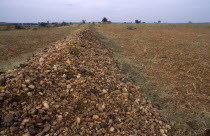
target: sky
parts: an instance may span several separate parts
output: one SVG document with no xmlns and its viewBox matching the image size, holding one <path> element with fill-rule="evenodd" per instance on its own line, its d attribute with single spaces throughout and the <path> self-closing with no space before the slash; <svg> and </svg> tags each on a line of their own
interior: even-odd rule
<svg viewBox="0 0 210 136">
<path fill-rule="evenodd" d="M 44 22 L 42 21 L 59 22 L 65 21 L 68 22 L 80 22 L 85 19 L 88 22 L 93 22 L 101 21 L 103 17 L 107 17 L 109 21 L 116 22 L 133 22 L 137 19 L 146 22 L 156 22 L 160 19 L 162 22 L 173 23 L 183 23 L 191 21 L 199 23 L 202 22 L 210 22 L 210 0 L 0 0 L 0 22 L 15 22 L 19 23 L 24 22 Z"/>
</svg>

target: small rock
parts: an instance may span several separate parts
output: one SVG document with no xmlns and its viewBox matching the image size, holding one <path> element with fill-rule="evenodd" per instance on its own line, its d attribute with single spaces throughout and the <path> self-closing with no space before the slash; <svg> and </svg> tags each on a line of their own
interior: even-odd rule
<svg viewBox="0 0 210 136">
<path fill-rule="evenodd" d="M 8 114 L 6 117 L 5 115 L 4 122 L 9 123 L 7 122 L 12 122 L 14 118 L 14 115 L 12 114 Z"/>
<path fill-rule="evenodd" d="M 79 74 L 78 73 L 77 78 L 80 78 L 81 76 L 81 74 Z"/>
<path fill-rule="evenodd" d="M 71 84 L 67 85 L 67 89 L 71 89 L 71 85 L 69 85 Z"/>
<path fill-rule="evenodd" d="M 30 129 L 28 129 L 30 134 L 33 135 L 36 133 L 36 132 L 33 125 L 28 128 Z"/>
<path fill-rule="evenodd" d="M 43 131 L 36 135 L 37 136 L 42 136 L 42 135 L 50 130 L 51 126 L 50 124 L 45 124 Z"/>
<path fill-rule="evenodd" d="M 78 124 L 80 124 L 81 120 L 78 116 L 76 119 Z"/>
<path fill-rule="evenodd" d="M 165 134 L 164 129 L 160 129 L 160 133 L 163 134 Z"/>
<path fill-rule="evenodd" d="M 0 93 L 0 97 L 4 97 L 5 95 L 5 93 Z"/>
<path fill-rule="evenodd" d="M 12 132 L 16 132 L 18 129 L 18 127 L 10 127 L 10 131 Z"/>
<path fill-rule="evenodd" d="M 43 93 L 41 92 L 38 93 L 42 96 L 43 96 Z"/>
<path fill-rule="evenodd" d="M 31 89 L 35 89 L 35 86 L 33 85 L 29 85 L 30 90 Z"/>
<path fill-rule="evenodd" d="M 170 131 L 171 127 L 170 125 L 166 125 L 166 129 L 167 127 Z"/>
<path fill-rule="evenodd" d="M 3 99 L 3 97 L 0 97 L 0 101 L 4 100 Z"/>
<path fill-rule="evenodd" d="M 99 118 L 99 116 L 97 115 L 93 115 L 93 117 L 92 117 L 94 120 L 98 120 Z"/>
<path fill-rule="evenodd" d="M 31 120 L 29 119 L 24 119 L 22 122 L 22 124 L 25 124 L 29 122 Z"/>
<path fill-rule="evenodd" d="M 30 80 L 28 79 L 24 81 L 27 83 L 30 83 Z"/>
<path fill-rule="evenodd" d="M 48 109 L 49 109 L 49 105 L 47 101 L 43 101 L 43 103 L 42 103 L 45 108 Z"/>
<path fill-rule="evenodd" d="M 30 97 L 33 95 L 31 94 L 33 93 L 29 92 L 26 94 Z"/>
<path fill-rule="evenodd" d="M 114 132 L 115 128 L 113 127 L 111 127 L 110 130 L 110 132 Z"/>
<path fill-rule="evenodd" d="M 1 79 L 0 77 L 0 85 L 4 85 L 6 82 L 6 78 Z"/>
<path fill-rule="evenodd" d="M 45 60 L 42 56 L 39 60 L 39 62 L 44 62 Z"/>
<path fill-rule="evenodd" d="M 102 92 L 104 94 L 108 93 L 107 92 L 107 90 L 103 89 Z"/>
<path fill-rule="evenodd" d="M 26 133 L 21 136 L 30 136 L 30 134 L 28 133 Z"/>
<path fill-rule="evenodd" d="M 61 121 L 63 117 L 62 115 L 59 115 L 57 116 L 59 121 Z"/>
</svg>

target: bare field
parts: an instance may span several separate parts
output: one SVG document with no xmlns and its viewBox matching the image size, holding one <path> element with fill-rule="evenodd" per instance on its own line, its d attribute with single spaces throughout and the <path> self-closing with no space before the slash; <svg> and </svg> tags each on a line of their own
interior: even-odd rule
<svg viewBox="0 0 210 136">
<path fill-rule="evenodd" d="M 53 28 L 45 28 L 37 30 L 20 30 L 4 31 L 0 31 L 0 72 L 3 71 L 10 69 L 16 66 L 20 63 L 24 61 L 36 51 L 40 50 L 59 40 L 66 37 L 79 28 L 78 25 L 73 25 L 69 26 Z"/>
<path fill-rule="evenodd" d="M 136 83 L 140 86 L 147 97 L 153 101 L 153 103 L 163 116 L 165 117 L 166 121 L 175 124 L 170 134 L 175 136 L 193 136 L 203 134 L 210 129 L 210 52 L 210 24 L 104 24 L 97 27 L 97 28 L 100 33 L 105 36 L 103 40 L 109 47 L 113 49 L 115 58 L 119 63 L 122 68 L 132 76 Z M 137 29 L 131 30 L 126 28 L 131 25 Z"/>
</svg>

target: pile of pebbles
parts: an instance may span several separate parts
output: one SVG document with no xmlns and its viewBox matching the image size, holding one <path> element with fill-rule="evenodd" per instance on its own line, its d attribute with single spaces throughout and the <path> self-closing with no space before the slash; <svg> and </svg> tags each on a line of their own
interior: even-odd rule
<svg viewBox="0 0 210 136">
<path fill-rule="evenodd" d="M 98 37 L 98 33 L 92 27 L 88 27 L 54 44 L 40 53 L 35 55 L 28 61 L 20 65 L 20 67 L 9 71 L 1 75 L 0 84 L 0 135 L 11 136 L 44 136 L 99 136 L 103 135 L 108 136 L 119 136 L 123 135 L 130 136 L 166 136 L 168 130 L 171 129 L 161 118 L 159 114 L 153 106 L 150 101 L 143 97 L 139 87 L 135 86 L 128 76 L 119 69 L 114 61 L 110 56 L 110 51 L 105 48 Z"/>
</svg>

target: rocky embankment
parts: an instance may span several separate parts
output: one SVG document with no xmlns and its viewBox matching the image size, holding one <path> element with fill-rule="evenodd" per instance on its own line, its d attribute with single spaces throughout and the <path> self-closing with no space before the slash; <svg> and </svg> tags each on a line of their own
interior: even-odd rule
<svg viewBox="0 0 210 136">
<path fill-rule="evenodd" d="M 62 41 L 59 41 L 41 53 L 36 55 L 16 69 L 7 72 L 1 75 L 0 84 L 0 100 L 1 104 L 0 111 L 0 135 L 13 136 L 17 135 L 30 136 L 40 136 L 44 135 L 51 136 L 71 136 L 75 135 L 80 136 L 102 136 L 100 135 L 113 136 L 121 135 L 130 136 L 166 136 L 167 132 L 171 127 L 163 122 L 157 111 L 153 107 L 150 101 L 144 98 L 140 92 L 138 87 L 120 70 L 110 56 L 110 52 L 102 45 L 96 33 L 93 28 L 88 28 L 68 37 Z"/>
</svg>

